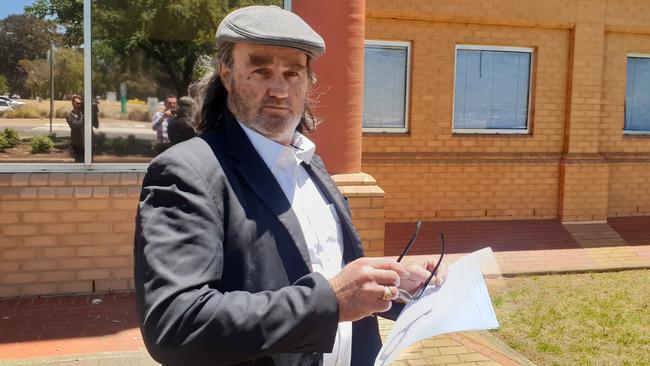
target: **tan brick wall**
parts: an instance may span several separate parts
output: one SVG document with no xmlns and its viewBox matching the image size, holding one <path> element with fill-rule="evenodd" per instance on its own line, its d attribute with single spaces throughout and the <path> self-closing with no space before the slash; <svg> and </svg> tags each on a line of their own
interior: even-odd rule
<svg viewBox="0 0 650 366">
<path fill-rule="evenodd" d="M 99 291 L 132 289 L 134 219 L 140 190 L 141 174 L 134 173 L 5 173 L 0 176 L 0 297 L 10 296 Z"/>
<path fill-rule="evenodd" d="M 519 164 L 487 164 L 443 162 L 435 163 L 399 162 L 395 163 L 364 163 L 364 170 L 376 178 L 379 184 L 386 193 L 385 200 L 386 222 L 426 220 L 453 220 L 466 219 L 479 220 L 488 219 L 555 218 L 557 214 L 558 179 L 559 171 L 557 163 Z"/>
<path fill-rule="evenodd" d="M 650 215 L 650 162 L 647 161 L 643 163 L 627 163 L 613 164 L 610 168 L 609 197 L 608 216 L 629 216 L 642 215 L 646 216 Z"/>
<path fill-rule="evenodd" d="M 650 3 L 633 0 L 612 1 L 598 0 L 554 0 L 524 3 L 507 0 L 480 2 L 465 0 L 430 2 L 367 0 L 366 39 L 410 41 L 412 45 L 409 133 L 400 134 L 363 134 L 363 171 L 374 176 L 386 193 L 385 202 L 387 221 L 412 221 L 418 218 L 437 220 L 459 219 L 558 218 L 567 221 L 604 220 L 609 215 L 634 215 L 647 211 L 640 196 L 650 196 L 650 189 L 636 182 L 646 175 L 647 163 L 634 163 L 639 159 L 650 159 L 650 137 L 623 136 L 623 123 L 627 52 L 650 53 Z M 533 68 L 531 135 L 464 135 L 452 133 L 452 122 L 455 46 L 461 44 L 495 45 L 533 48 L 535 60 Z M 628 183 L 620 182 L 626 175 L 637 176 Z M 641 202 L 638 208 L 632 202 Z"/>
<path fill-rule="evenodd" d="M 412 41 L 412 76 L 411 80 L 410 133 L 402 134 L 377 134 L 365 133 L 362 146 L 364 154 L 376 152 L 405 153 L 429 153 L 433 152 L 456 153 L 558 153 L 562 152 L 565 117 L 567 75 L 570 35 L 568 30 L 526 28 L 520 27 L 432 22 L 417 22 L 405 20 L 372 19 L 366 21 L 366 39 Z M 455 58 L 455 46 L 460 44 L 493 45 L 528 47 L 539 50 L 535 55 L 535 78 L 533 92 L 533 133 L 529 135 L 473 135 L 452 133 L 452 124 Z"/>
<path fill-rule="evenodd" d="M 559 219 L 564 222 L 593 221 L 603 221 L 607 219 L 608 192 L 609 190 L 609 165 L 600 160 L 591 161 L 587 160 L 575 160 L 571 159 L 566 161 L 562 164 L 561 174 L 562 176 L 561 185 L 563 192 L 563 198 L 561 202 Z"/>
<path fill-rule="evenodd" d="M 0 177 L 0 297 L 133 289 L 133 251 L 134 221 L 143 173 L 2 173 Z M 354 221 L 364 245 L 367 256 L 383 256 L 384 242 L 384 225 L 383 192 L 371 176 L 362 173 L 333 176 L 336 182 L 349 201 Z"/>
</svg>

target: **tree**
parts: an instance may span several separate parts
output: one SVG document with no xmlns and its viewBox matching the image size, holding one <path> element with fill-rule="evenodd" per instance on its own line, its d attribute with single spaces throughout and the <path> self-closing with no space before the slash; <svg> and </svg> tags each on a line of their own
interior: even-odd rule
<svg viewBox="0 0 650 366">
<path fill-rule="evenodd" d="M 65 27 L 65 32 L 63 38 L 63 44 L 72 47 L 80 47 L 83 43 L 83 0 L 37 0 L 31 5 L 25 6 L 25 14 L 34 17 L 41 19 L 45 19 L 48 17 L 54 17 L 59 25 Z"/>
<path fill-rule="evenodd" d="M 6 75 L 10 90 L 19 94 L 25 94 L 23 86 L 25 82 L 25 76 L 19 67 L 19 60 L 32 60 L 45 58 L 46 53 L 50 46 L 50 41 L 60 42 L 61 35 L 56 32 L 56 25 L 53 21 L 41 19 L 32 16 L 20 15 L 12 15 L 0 21 L 0 74 Z"/>
<path fill-rule="evenodd" d="M 211 54 L 214 50 L 214 33 L 223 16 L 232 10 L 243 5 L 260 4 L 273 4 L 280 5 L 281 0 L 224 0 L 220 1 L 208 0 L 104 0 L 93 2 L 93 48 L 94 64 L 105 64 L 112 63 L 124 73 L 129 71 L 129 60 L 141 53 L 148 68 L 157 70 L 152 73 L 159 85 L 170 85 L 178 95 L 185 95 L 192 80 L 192 74 L 197 59 L 200 55 Z M 27 13 L 44 18 L 49 15 L 55 17 L 59 23 L 66 26 L 65 41 L 69 46 L 79 45 L 83 21 L 82 0 L 37 0 L 33 6 L 26 8 Z"/>
<path fill-rule="evenodd" d="M 78 51 L 68 48 L 58 48 L 55 54 L 54 75 L 55 99 L 62 99 L 73 94 L 82 94 L 83 88 L 83 57 Z M 26 75 L 25 87 L 33 97 L 44 97 L 49 96 L 50 70 L 49 64 L 46 59 L 38 59 L 34 60 L 21 60 L 19 63 L 20 70 Z"/>
<path fill-rule="evenodd" d="M 77 50 L 65 47 L 57 49 L 55 56 L 54 75 L 55 96 L 58 100 L 74 94 L 82 94 L 83 90 L 83 72 L 84 68 L 83 61 L 83 55 Z"/>
<path fill-rule="evenodd" d="M 50 78 L 49 73 L 49 66 L 47 60 L 43 59 L 38 59 L 34 60 L 19 60 L 19 67 L 23 74 L 26 75 L 24 88 L 29 92 L 30 97 L 44 97 L 48 95 L 48 86 Z"/>
<path fill-rule="evenodd" d="M 0 74 L 0 94 L 5 94 L 9 93 L 9 87 L 7 82 L 7 78 L 3 75 Z"/>
</svg>

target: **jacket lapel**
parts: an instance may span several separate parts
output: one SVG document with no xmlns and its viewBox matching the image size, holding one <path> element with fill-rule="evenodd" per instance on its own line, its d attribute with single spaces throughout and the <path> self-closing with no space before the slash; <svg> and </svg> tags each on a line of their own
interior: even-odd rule
<svg viewBox="0 0 650 366">
<path fill-rule="evenodd" d="M 344 251 L 343 256 L 346 263 L 363 256 L 363 250 L 360 244 L 361 242 L 355 229 L 350 216 L 343 201 L 343 197 L 319 158 L 315 155 L 309 164 L 302 164 L 312 179 L 329 201 L 333 203 L 340 218 L 343 230 L 344 242 Z"/>
<path fill-rule="evenodd" d="M 285 228 L 299 251 L 304 267 L 307 273 L 311 272 L 311 263 L 307 246 L 296 215 L 292 209 L 291 205 L 274 176 L 257 152 L 246 135 L 232 115 L 226 112 L 223 121 L 226 134 L 225 142 L 227 146 L 225 150 L 235 161 L 234 167 L 249 185 L 258 197 L 271 211 L 279 220 Z M 276 243 L 281 246 L 285 243 Z"/>
</svg>

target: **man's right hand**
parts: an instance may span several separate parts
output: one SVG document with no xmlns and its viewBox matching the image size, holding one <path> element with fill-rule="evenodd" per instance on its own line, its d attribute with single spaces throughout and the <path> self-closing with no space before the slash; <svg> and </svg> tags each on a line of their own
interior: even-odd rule
<svg viewBox="0 0 650 366">
<path fill-rule="evenodd" d="M 360 258 L 348 264 L 334 277 L 329 281 L 335 293 L 339 306 L 339 321 L 353 321 L 361 319 L 372 314 L 389 310 L 391 306 L 391 300 L 383 300 L 386 286 L 390 289 L 392 300 L 397 297 L 400 278 L 406 278 L 410 275 L 403 265 L 393 261 L 371 258 Z"/>
</svg>

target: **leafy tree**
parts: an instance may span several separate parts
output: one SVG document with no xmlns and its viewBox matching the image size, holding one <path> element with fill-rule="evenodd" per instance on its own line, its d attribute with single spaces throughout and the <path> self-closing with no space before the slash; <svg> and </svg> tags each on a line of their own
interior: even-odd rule
<svg viewBox="0 0 650 366">
<path fill-rule="evenodd" d="M 45 58 L 46 53 L 50 46 L 50 41 L 60 42 L 61 35 L 56 32 L 56 24 L 50 20 L 40 19 L 36 17 L 23 15 L 11 15 L 0 21 L 0 73 L 6 77 L 10 90 L 19 94 L 26 94 L 23 86 L 25 83 L 25 76 L 19 67 L 19 60 L 32 60 Z"/>
<path fill-rule="evenodd" d="M 72 94 L 81 94 L 83 89 L 83 56 L 76 50 L 68 48 L 58 48 L 55 54 L 54 75 L 55 99 L 61 99 Z M 35 60 L 20 60 L 19 65 L 21 70 L 26 76 L 25 87 L 33 97 L 39 96 L 42 97 L 49 96 L 50 69 L 48 61 L 44 59 L 37 59 Z"/>
<path fill-rule="evenodd" d="M 83 62 L 83 55 L 77 50 L 69 48 L 58 48 L 56 54 L 54 68 L 54 77 L 55 97 L 58 99 L 62 99 L 73 94 L 82 94 L 83 88 L 83 71 L 84 67 Z"/>
<path fill-rule="evenodd" d="M 3 75 L 0 74 L 0 94 L 7 94 L 9 91 L 9 87 L 7 82 L 7 78 Z"/>
<path fill-rule="evenodd" d="M 93 2 L 93 52 L 95 65 L 102 65 L 107 72 L 123 75 L 133 69 L 131 59 L 141 54 L 148 70 L 160 85 L 169 85 L 176 94 L 185 95 L 192 80 L 192 75 L 197 58 L 201 55 L 211 54 L 214 50 L 214 33 L 221 19 L 230 11 L 241 6 L 256 4 L 281 4 L 281 0 L 223 0 L 219 1 L 209 0 L 102 0 Z M 66 26 L 65 41 L 70 47 L 81 44 L 82 34 L 83 0 L 36 0 L 35 4 L 26 8 L 27 13 L 44 18 L 49 15 L 56 18 L 58 22 Z"/>
<path fill-rule="evenodd" d="M 36 0 L 33 4 L 25 6 L 25 15 L 32 16 L 41 19 L 45 19 L 48 17 L 54 17 L 57 21 L 58 25 L 65 27 L 65 33 L 63 39 L 64 44 L 70 47 L 77 47 L 83 45 L 83 0 Z"/>
<path fill-rule="evenodd" d="M 49 72 L 49 66 L 46 59 L 38 59 L 34 60 L 19 60 L 19 68 L 25 76 L 25 88 L 29 93 L 30 97 L 44 97 L 48 95 Z"/>
</svg>

